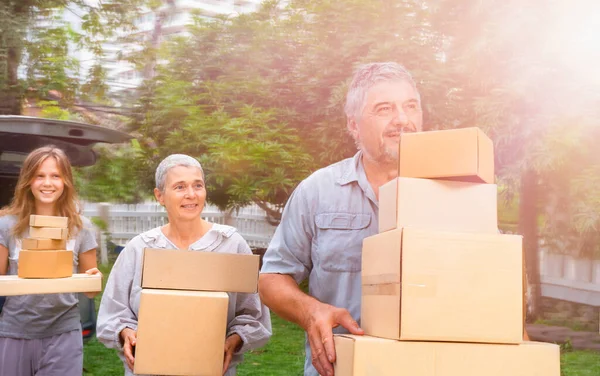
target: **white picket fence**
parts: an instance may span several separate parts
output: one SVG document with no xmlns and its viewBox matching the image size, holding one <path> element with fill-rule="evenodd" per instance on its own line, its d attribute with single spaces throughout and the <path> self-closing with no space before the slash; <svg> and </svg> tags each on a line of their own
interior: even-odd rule
<svg viewBox="0 0 600 376">
<path fill-rule="evenodd" d="M 580 258 L 566 254 L 558 254 L 542 249 L 540 252 L 540 260 L 541 290 L 542 296 L 594 306 L 600 307 L 600 260 L 595 260 Z"/>
<path fill-rule="evenodd" d="M 592 260 L 582 259 L 568 255 L 550 253 L 542 248 L 540 252 L 540 267 L 542 296 L 600 307 L 600 260 Z M 133 237 L 145 231 L 165 224 L 167 219 L 165 209 L 157 203 L 146 203 L 133 205 L 109 205 L 108 216 L 109 220 L 108 227 L 113 242 L 119 245 L 123 245 Z M 257 206 L 249 206 L 236 211 L 232 212 L 227 224 L 234 225 L 252 248 L 266 248 L 276 228 L 266 221 L 266 213 Z M 202 217 L 211 222 L 225 224 L 227 215 L 211 205 L 207 205 L 203 211 Z M 85 203 L 83 207 L 83 214 L 88 217 L 100 217 L 100 204 L 92 203 Z"/>
<path fill-rule="evenodd" d="M 87 217 L 102 217 L 102 205 L 108 205 L 108 230 L 114 244 L 123 245 L 133 237 L 148 230 L 167 224 L 167 217 L 164 207 L 156 203 L 145 203 L 132 205 L 120 204 L 83 203 L 83 215 Z M 206 205 L 202 213 L 202 217 L 210 222 L 222 224 L 228 224 L 236 228 L 252 248 L 266 248 L 276 228 L 266 221 L 266 213 L 256 205 L 245 207 L 231 213 L 231 217 L 228 220 L 227 215 L 214 206 Z"/>
</svg>

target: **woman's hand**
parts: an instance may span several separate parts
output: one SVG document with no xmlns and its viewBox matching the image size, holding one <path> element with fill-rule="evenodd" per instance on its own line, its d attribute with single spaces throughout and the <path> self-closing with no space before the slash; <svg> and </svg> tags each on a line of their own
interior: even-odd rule
<svg viewBox="0 0 600 376">
<path fill-rule="evenodd" d="M 98 275 L 101 279 L 103 276 L 101 272 L 100 272 L 98 268 L 94 267 L 85 271 L 85 274 L 90 275 Z M 88 292 L 84 293 L 88 298 L 92 299 L 99 293 L 97 292 Z"/>
<path fill-rule="evenodd" d="M 237 334 L 235 333 L 230 336 L 226 338 L 224 349 L 224 357 L 223 373 L 224 375 L 228 368 L 234 353 L 240 349 L 243 343 L 242 338 Z"/>
<path fill-rule="evenodd" d="M 120 339 L 123 346 L 123 349 L 126 362 L 131 371 L 133 371 L 134 365 L 134 355 L 137 338 L 137 332 L 130 328 L 124 328 L 120 333 Z"/>
</svg>

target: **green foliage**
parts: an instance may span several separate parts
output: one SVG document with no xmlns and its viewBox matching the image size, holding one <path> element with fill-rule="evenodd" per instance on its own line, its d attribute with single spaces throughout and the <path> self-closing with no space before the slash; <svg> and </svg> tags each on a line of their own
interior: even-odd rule
<svg viewBox="0 0 600 376">
<path fill-rule="evenodd" d="M 140 156 L 134 147 L 129 147 L 121 145 L 115 145 L 109 146 L 103 145 L 97 147 L 98 159 L 94 166 L 74 168 L 74 177 L 78 192 L 82 199 L 93 202 L 106 202 L 135 203 L 151 197 L 153 191 L 139 187 L 139 182 L 146 172 L 136 167 L 139 163 Z"/>
<path fill-rule="evenodd" d="M 275 220 L 295 185 L 311 171 L 353 154 L 356 150 L 345 129 L 345 117 L 342 110 L 347 82 L 357 64 L 374 60 L 401 60 L 417 73 L 436 65 L 435 53 L 438 47 L 425 26 L 426 12 L 414 2 L 400 3 L 346 0 L 342 1 L 293 1 L 284 7 L 274 1 L 266 1 L 257 12 L 236 17 L 218 17 L 210 22 L 198 17 L 189 37 L 176 39 L 165 45 L 159 56 L 170 63 L 157 69 L 158 76 L 144 88 L 138 116 L 134 126 L 146 137 L 142 144 L 148 159 L 156 163 L 160 157 L 173 152 L 185 151 L 200 158 L 207 170 L 209 185 L 209 199 L 221 207 L 237 207 L 253 201 L 264 207 L 269 203 Z M 423 85 L 429 88 L 435 86 L 428 81 Z"/>
<path fill-rule="evenodd" d="M 598 136 L 596 126 L 600 108 L 595 82 L 585 78 L 547 37 L 556 34 L 555 25 L 585 17 L 577 8 L 565 15 L 557 4 L 544 5 L 537 0 L 526 4 L 488 0 L 476 3 L 438 0 L 429 3 L 351 0 L 334 1 L 296 0 L 283 5 L 276 1 L 266 1 L 257 12 L 236 17 L 223 16 L 208 20 L 198 17 L 189 37 L 173 39 L 160 50 L 148 49 L 135 60 L 142 64 L 154 54 L 169 64 L 157 68 L 157 76 L 144 87 L 133 127 L 144 136 L 141 142 L 149 168 L 167 153 L 185 151 L 200 158 L 207 168 L 211 200 L 221 206 L 241 206 L 251 201 L 272 203 L 279 209 L 293 186 L 309 172 L 354 153 L 355 147 L 345 131 L 345 117 L 342 110 L 348 81 L 358 63 L 389 60 L 403 63 L 414 74 L 422 94 L 426 129 L 478 126 L 493 138 L 496 145 L 496 164 L 511 229 L 515 230 L 518 192 L 522 172 L 535 169 L 543 194 L 537 198 L 545 237 L 585 238 L 591 244 L 599 224 L 597 210 L 598 184 L 587 183 L 599 166 L 592 149 L 583 145 Z M 564 219 L 554 215 L 548 203 L 563 196 L 568 205 Z M 576 42 L 578 33 L 559 35 L 567 44 Z M 582 250 L 582 244 L 569 249 Z"/>
<path fill-rule="evenodd" d="M 599 137 L 600 94 L 596 87 L 600 81 L 591 62 L 600 55 L 600 49 L 585 45 L 585 49 L 577 50 L 586 36 L 586 29 L 594 27 L 589 14 L 599 11 L 598 5 L 590 2 L 567 11 L 557 3 L 500 1 L 489 0 L 476 3 L 441 1 L 434 2 L 432 24 L 446 39 L 444 54 L 445 61 L 443 74 L 451 85 L 449 98 L 435 97 L 436 119 L 440 115 L 451 122 L 452 126 L 479 126 L 494 139 L 496 147 L 496 169 L 506 198 L 516 197 L 524 173 L 532 169 L 539 178 L 537 186 L 536 208 L 541 215 L 542 239 L 551 250 L 600 257 L 599 219 L 597 202 L 600 192 L 593 175 L 599 171 L 600 160 L 594 143 Z M 520 213 L 520 219 L 528 213 Z"/>
<path fill-rule="evenodd" d="M 64 109 L 59 106 L 57 101 L 41 101 L 37 103 L 42 108 L 41 117 L 46 118 L 61 120 L 68 120 L 72 117 L 69 111 Z"/>
</svg>

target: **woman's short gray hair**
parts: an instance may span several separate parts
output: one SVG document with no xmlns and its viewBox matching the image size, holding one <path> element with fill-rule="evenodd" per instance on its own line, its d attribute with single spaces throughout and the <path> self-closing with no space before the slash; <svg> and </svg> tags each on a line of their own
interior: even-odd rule
<svg viewBox="0 0 600 376">
<path fill-rule="evenodd" d="M 164 192 L 165 185 L 167 172 L 172 168 L 177 166 L 196 167 L 200 169 L 204 180 L 204 173 L 200 163 L 194 158 L 190 156 L 182 154 L 172 154 L 161 161 L 156 170 L 155 175 L 155 181 L 156 187 L 159 191 Z"/>
<path fill-rule="evenodd" d="M 400 64 L 393 62 L 379 62 L 361 65 L 357 70 L 348 89 L 345 107 L 345 113 L 348 118 L 352 118 L 359 119 L 364 108 L 366 93 L 371 87 L 380 82 L 387 81 L 405 81 L 412 85 L 417 93 L 420 102 L 420 98 L 416 86 L 411 74 Z"/>
</svg>

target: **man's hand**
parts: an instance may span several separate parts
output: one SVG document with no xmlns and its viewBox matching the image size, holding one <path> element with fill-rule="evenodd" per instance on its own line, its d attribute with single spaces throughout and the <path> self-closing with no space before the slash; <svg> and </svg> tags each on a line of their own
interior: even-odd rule
<svg viewBox="0 0 600 376">
<path fill-rule="evenodd" d="M 130 328 L 126 328 L 121 331 L 120 336 L 121 342 L 123 346 L 124 354 L 127 365 L 133 372 L 134 364 L 134 348 L 136 345 L 137 337 L 136 332 Z"/>
<path fill-rule="evenodd" d="M 223 373 L 224 375 L 228 368 L 234 353 L 240 349 L 243 343 L 242 338 L 237 334 L 235 333 L 230 336 L 226 338 L 224 349 L 224 355 Z"/>
<path fill-rule="evenodd" d="M 90 275 L 99 275 L 101 279 L 103 277 L 102 273 L 98 269 L 94 267 L 85 271 L 85 274 Z M 97 292 L 88 292 L 84 293 L 88 298 L 92 299 L 99 293 Z"/>
<path fill-rule="evenodd" d="M 332 329 L 340 325 L 346 329 L 352 334 L 363 335 L 364 332 L 346 309 L 339 308 L 316 301 L 307 311 L 307 316 L 302 325 L 307 333 L 312 355 L 312 364 L 320 375 L 328 376 L 332 376 L 334 372 L 332 364 L 336 359 L 335 349 Z"/>
</svg>

